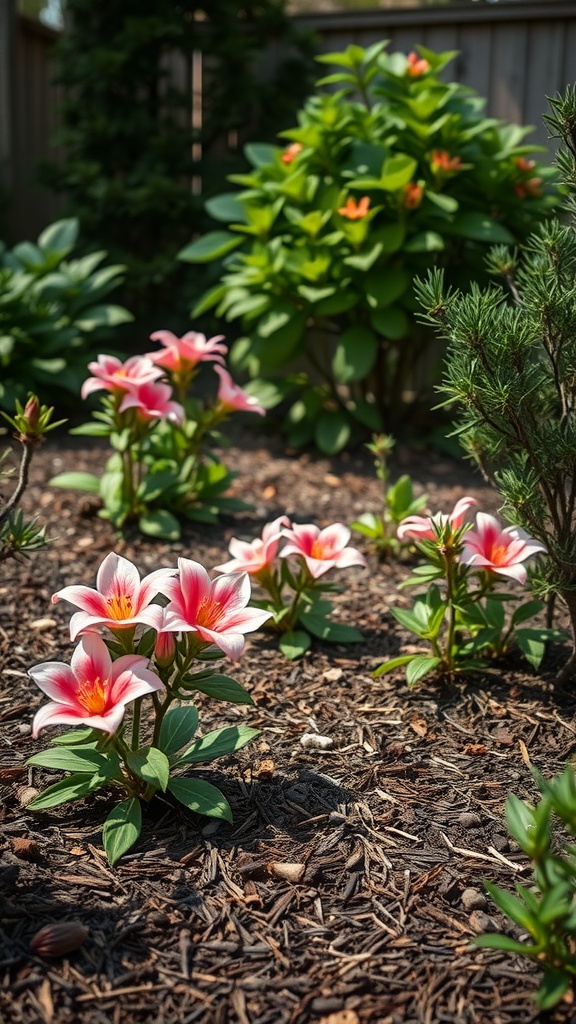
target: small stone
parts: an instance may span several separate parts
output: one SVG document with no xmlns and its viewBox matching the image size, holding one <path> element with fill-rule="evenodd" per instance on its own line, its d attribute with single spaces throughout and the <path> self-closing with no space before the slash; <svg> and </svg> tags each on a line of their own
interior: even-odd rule
<svg viewBox="0 0 576 1024">
<path fill-rule="evenodd" d="M 39 631 L 43 631 L 54 628 L 58 625 L 57 620 L 51 617 L 41 617 L 43 618 L 36 619 L 30 622 L 30 628 Z"/>
<path fill-rule="evenodd" d="M 463 907 L 465 911 L 470 912 L 474 910 L 486 910 L 487 902 L 486 898 L 482 892 L 474 888 L 466 888 L 462 893 L 460 898 Z"/>
<path fill-rule="evenodd" d="M 478 934 L 486 932 L 493 932 L 499 930 L 496 922 L 483 911 L 479 909 L 475 909 L 470 915 L 469 920 L 470 927 Z"/>
<path fill-rule="evenodd" d="M 494 834 L 492 837 L 492 845 L 498 852 L 503 853 L 510 851 L 510 842 L 508 837 L 504 835 L 498 834 Z"/>
<path fill-rule="evenodd" d="M 472 828 L 481 824 L 481 819 L 479 815 L 473 812 L 462 812 L 458 818 L 458 823 L 464 828 Z"/>
</svg>

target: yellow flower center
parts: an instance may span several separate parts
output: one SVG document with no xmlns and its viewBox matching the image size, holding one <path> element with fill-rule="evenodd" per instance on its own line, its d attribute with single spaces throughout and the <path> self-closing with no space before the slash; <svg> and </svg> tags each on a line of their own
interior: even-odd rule
<svg viewBox="0 0 576 1024">
<path fill-rule="evenodd" d="M 490 560 L 495 564 L 503 564 L 506 559 L 507 545 L 494 545 L 491 550 L 490 556 Z"/>
<path fill-rule="evenodd" d="M 79 685 L 77 695 L 78 702 L 82 705 L 89 714 L 97 715 L 102 713 L 106 706 L 108 684 L 108 680 L 101 680 L 99 676 L 94 679 L 85 681 Z"/>
<path fill-rule="evenodd" d="M 214 600 L 209 596 L 203 598 L 198 609 L 197 618 L 197 622 L 204 627 L 211 629 L 215 627 L 220 617 L 222 609 L 222 603 Z"/>
<path fill-rule="evenodd" d="M 312 558 L 318 559 L 322 559 L 326 558 L 326 554 L 324 546 L 317 540 L 315 540 L 312 545 L 310 554 Z"/>
<path fill-rule="evenodd" d="M 126 595 L 117 594 L 107 598 L 107 604 L 111 618 L 119 621 L 132 618 L 132 601 L 130 597 Z"/>
</svg>

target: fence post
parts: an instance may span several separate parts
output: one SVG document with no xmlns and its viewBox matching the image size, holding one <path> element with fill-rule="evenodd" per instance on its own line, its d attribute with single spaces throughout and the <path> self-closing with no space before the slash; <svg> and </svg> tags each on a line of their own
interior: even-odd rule
<svg viewBox="0 0 576 1024">
<path fill-rule="evenodd" d="M 0 0 L 0 185 L 2 192 L 11 193 L 13 184 L 14 134 L 13 100 L 14 66 L 14 56 L 16 44 L 15 29 L 16 22 L 15 13 L 15 0 Z M 0 224 L 2 231 L 6 226 L 4 222 L 4 215 L 1 206 L 4 194 L 0 194 Z"/>
</svg>

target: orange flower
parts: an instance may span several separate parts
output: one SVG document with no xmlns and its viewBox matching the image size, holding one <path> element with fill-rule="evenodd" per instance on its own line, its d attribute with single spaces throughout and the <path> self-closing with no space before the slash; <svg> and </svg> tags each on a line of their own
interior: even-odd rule
<svg viewBox="0 0 576 1024">
<path fill-rule="evenodd" d="M 518 183 L 514 185 L 514 190 L 520 198 L 537 197 L 542 196 L 542 179 L 539 177 L 532 177 L 526 181 Z"/>
<path fill-rule="evenodd" d="M 414 209 L 418 207 L 422 200 L 424 192 L 424 188 L 413 181 L 404 186 L 403 192 L 404 202 L 404 206 L 409 209 Z"/>
<path fill-rule="evenodd" d="M 410 52 L 407 57 L 407 64 L 406 73 L 411 77 L 418 77 L 430 70 L 430 63 L 425 59 L 418 56 L 416 52 Z"/>
<path fill-rule="evenodd" d="M 296 142 L 290 144 L 283 153 L 281 157 L 282 162 L 286 164 L 291 164 L 298 154 L 302 151 L 303 147 L 300 143 Z"/>
<path fill-rule="evenodd" d="M 518 157 L 513 160 L 515 165 L 521 172 L 527 172 L 533 170 L 537 163 L 533 160 L 528 160 L 523 157 Z"/>
<path fill-rule="evenodd" d="M 433 150 L 431 156 L 431 162 L 434 170 L 452 171 L 456 171 L 460 170 L 462 163 L 461 158 L 458 156 L 451 157 L 447 151 L 441 151 Z"/>
<path fill-rule="evenodd" d="M 364 218 L 368 212 L 370 204 L 370 200 L 368 196 L 363 196 L 358 203 L 354 197 L 349 197 L 345 206 L 339 208 L 337 212 L 342 216 L 350 220 L 358 220 Z"/>
</svg>

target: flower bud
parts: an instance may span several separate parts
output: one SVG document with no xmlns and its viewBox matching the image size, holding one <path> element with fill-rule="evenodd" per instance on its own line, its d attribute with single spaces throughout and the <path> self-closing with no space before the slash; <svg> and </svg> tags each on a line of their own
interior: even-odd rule
<svg viewBox="0 0 576 1024">
<path fill-rule="evenodd" d="M 170 666 L 174 660 L 176 648 L 174 633 L 161 631 L 158 632 L 154 650 L 154 657 L 158 666 L 165 668 Z"/>
<path fill-rule="evenodd" d="M 55 922 L 43 927 L 35 934 L 30 943 L 30 949 L 39 956 L 58 958 L 78 949 L 84 942 L 88 934 L 88 929 L 78 920 Z"/>
</svg>

